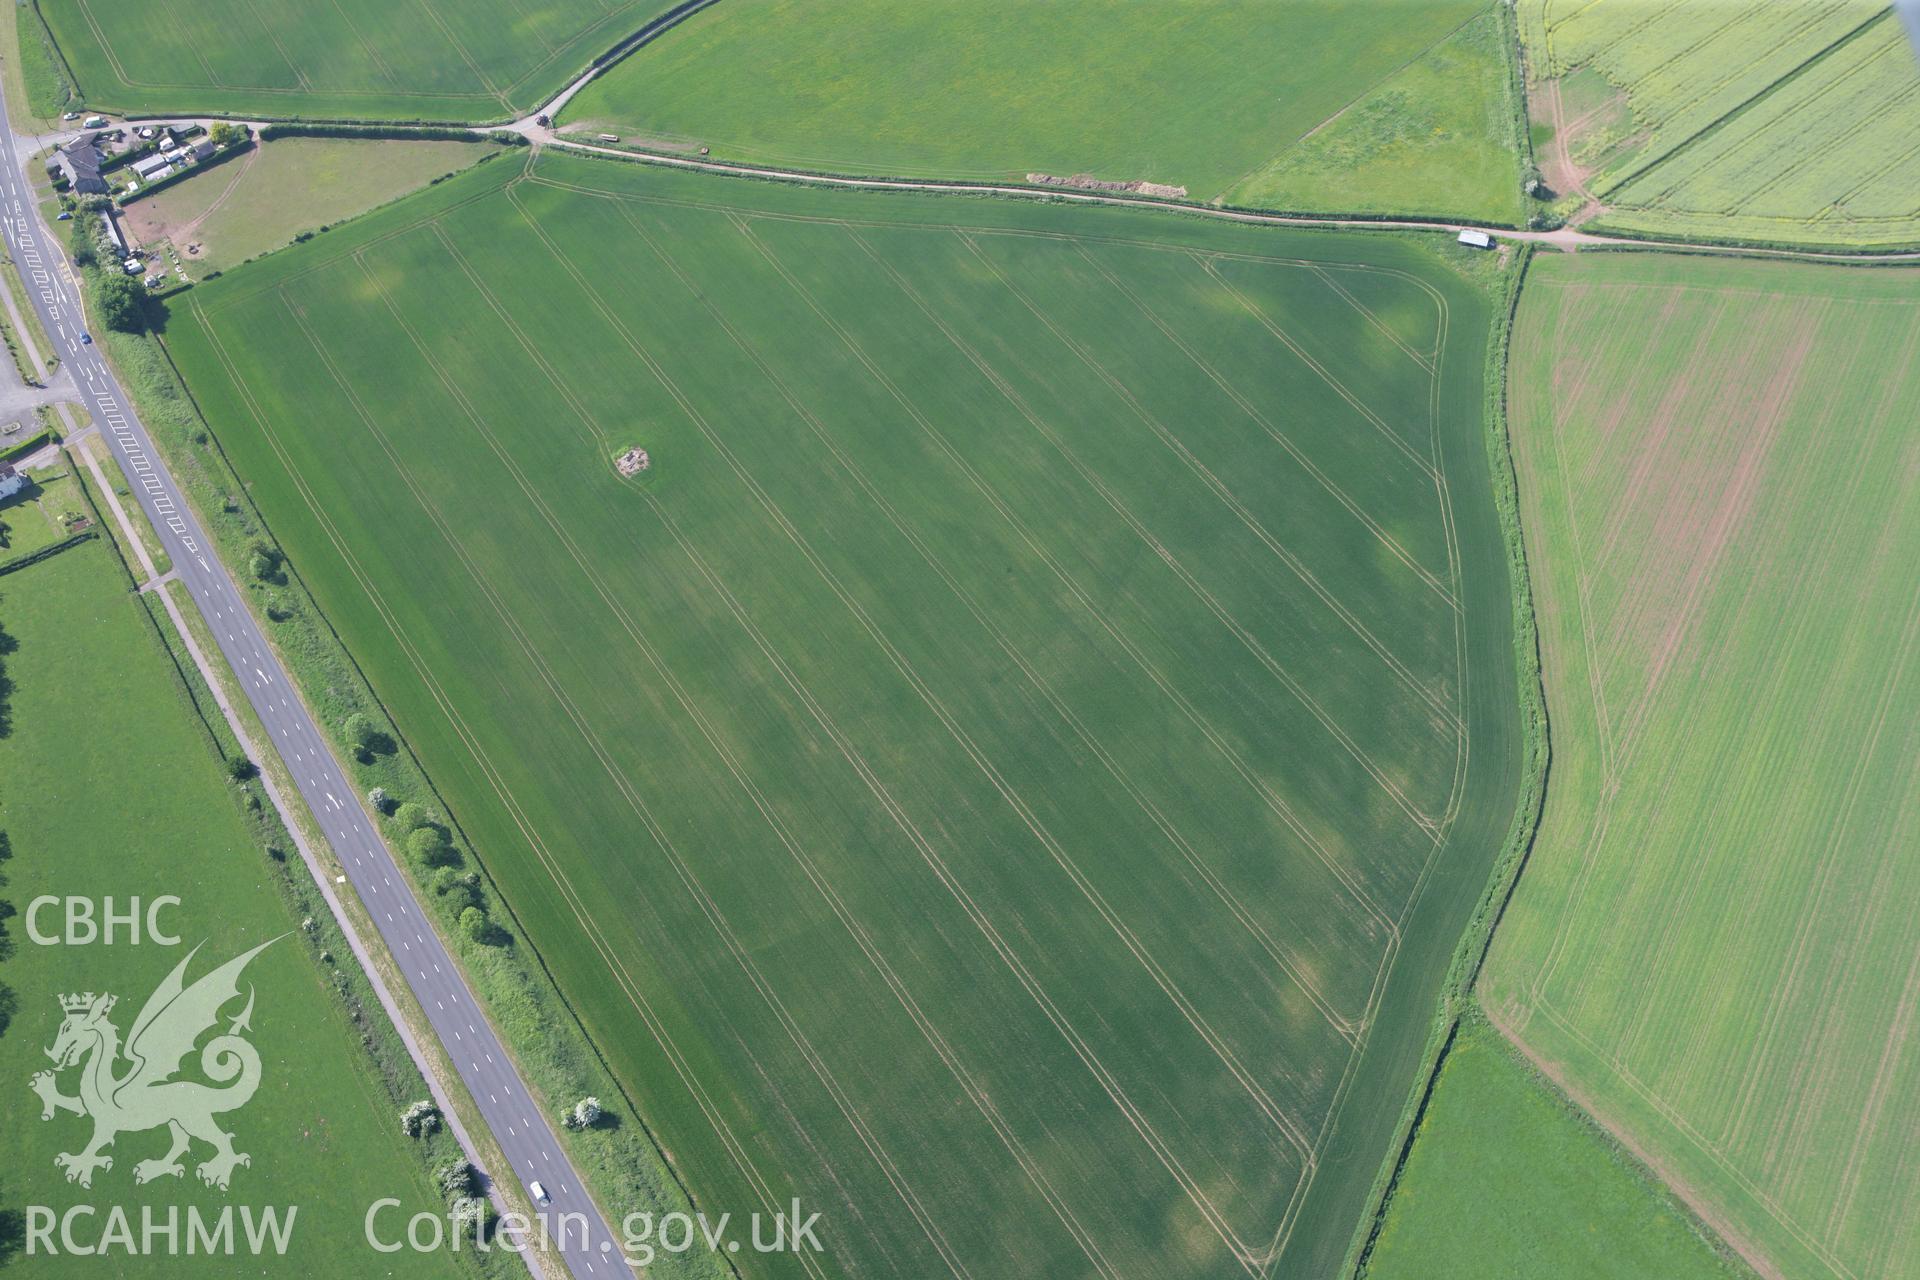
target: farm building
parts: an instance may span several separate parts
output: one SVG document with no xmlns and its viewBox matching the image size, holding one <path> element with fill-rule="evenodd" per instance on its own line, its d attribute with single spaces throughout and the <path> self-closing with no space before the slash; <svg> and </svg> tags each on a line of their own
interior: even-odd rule
<svg viewBox="0 0 1920 1280">
<path fill-rule="evenodd" d="M 101 219 L 106 235 L 120 255 L 125 255 L 130 250 L 124 234 L 120 229 L 112 212 L 108 211 L 102 215 Z"/>
<path fill-rule="evenodd" d="M 1459 243 L 1475 248 L 1486 250 L 1494 248 L 1495 242 L 1491 235 L 1484 231 L 1469 228 L 1460 231 L 1457 238 Z"/>
</svg>

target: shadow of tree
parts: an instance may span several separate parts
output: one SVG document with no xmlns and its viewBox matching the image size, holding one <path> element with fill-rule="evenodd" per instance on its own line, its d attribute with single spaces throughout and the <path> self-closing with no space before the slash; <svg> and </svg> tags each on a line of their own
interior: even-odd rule
<svg viewBox="0 0 1920 1280">
<path fill-rule="evenodd" d="M 7 674 L 7 664 L 4 659 L 17 649 L 17 642 L 5 630 L 0 624 L 0 740 L 11 735 L 11 696 L 14 686 Z"/>
</svg>

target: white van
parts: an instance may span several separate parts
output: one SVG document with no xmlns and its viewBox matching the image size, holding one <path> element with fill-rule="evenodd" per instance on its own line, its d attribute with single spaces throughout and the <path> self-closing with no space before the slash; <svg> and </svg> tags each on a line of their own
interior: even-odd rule
<svg viewBox="0 0 1920 1280">
<path fill-rule="evenodd" d="M 542 1183 L 538 1179 L 530 1182 L 529 1189 L 535 1202 L 543 1207 L 550 1203 L 550 1198 Z"/>
</svg>

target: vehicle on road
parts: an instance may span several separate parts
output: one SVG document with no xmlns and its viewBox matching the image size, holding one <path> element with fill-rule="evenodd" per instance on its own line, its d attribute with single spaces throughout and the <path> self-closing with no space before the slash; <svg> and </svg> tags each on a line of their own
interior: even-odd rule
<svg viewBox="0 0 1920 1280">
<path fill-rule="evenodd" d="M 80 336 L 80 340 L 83 345 L 91 345 L 93 341 L 89 332 L 82 332 Z"/>
<path fill-rule="evenodd" d="M 539 1205 L 544 1206 L 550 1204 L 550 1198 L 541 1181 L 535 1179 L 529 1183 L 529 1189 L 533 1198 Z"/>
</svg>

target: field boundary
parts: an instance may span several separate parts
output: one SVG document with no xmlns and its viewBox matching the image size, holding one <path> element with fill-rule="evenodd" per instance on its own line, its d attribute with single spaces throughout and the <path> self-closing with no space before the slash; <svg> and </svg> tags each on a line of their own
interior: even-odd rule
<svg viewBox="0 0 1920 1280">
<path fill-rule="evenodd" d="M 1529 568 L 1520 528 L 1517 475 L 1513 461 L 1508 414 L 1507 374 L 1513 328 L 1533 250 L 1524 244 L 1506 283 L 1487 357 L 1485 444 L 1489 456 L 1495 508 L 1507 554 L 1513 630 L 1513 650 L 1522 734 L 1523 770 L 1513 818 L 1482 895 L 1460 937 L 1446 975 L 1425 1054 L 1427 1066 L 1423 1079 L 1413 1088 L 1395 1130 L 1400 1135 L 1395 1154 L 1382 1165 L 1340 1274 L 1361 1278 L 1381 1232 L 1441 1072 L 1464 1019 L 1478 1008 L 1473 990 L 1499 924 L 1530 855 L 1543 810 L 1551 754 L 1537 621 Z"/>
</svg>

